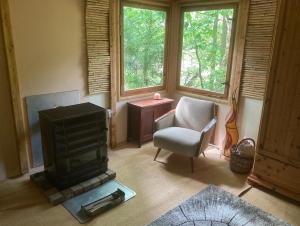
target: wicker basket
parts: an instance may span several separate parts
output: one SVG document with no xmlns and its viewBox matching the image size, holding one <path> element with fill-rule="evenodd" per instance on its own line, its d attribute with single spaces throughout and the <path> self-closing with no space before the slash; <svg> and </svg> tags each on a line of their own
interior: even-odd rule
<svg viewBox="0 0 300 226">
<path fill-rule="evenodd" d="M 236 173 L 245 174 L 250 172 L 253 165 L 254 157 L 244 157 L 240 155 L 240 153 L 239 149 L 243 144 L 246 141 L 251 141 L 253 144 L 253 148 L 255 148 L 255 142 L 253 139 L 249 138 L 244 138 L 246 139 L 242 139 L 237 145 L 233 145 L 231 149 L 230 167 L 231 171 L 235 172 Z"/>
</svg>

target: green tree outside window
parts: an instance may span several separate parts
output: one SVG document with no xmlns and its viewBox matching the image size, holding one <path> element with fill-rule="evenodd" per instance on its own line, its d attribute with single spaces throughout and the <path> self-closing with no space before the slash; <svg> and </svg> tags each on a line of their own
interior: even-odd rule
<svg viewBox="0 0 300 226">
<path fill-rule="evenodd" d="M 183 38 L 181 64 L 180 85 L 186 87 L 194 88 L 224 94 L 225 90 L 224 82 L 226 81 L 228 61 L 229 49 L 230 49 L 232 24 L 234 13 L 234 9 L 217 9 L 215 10 L 204 10 L 200 11 L 184 12 Z"/>
<path fill-rule="evenodd" d="M 163 83 L 164 57 L 164 51 L 166 27 L 166 12 L 164 11 L 124 6 L 123 9 L 123 38 L 124 76 L 124 91 L 150 87 L 161 86 Z"/>
</svg>

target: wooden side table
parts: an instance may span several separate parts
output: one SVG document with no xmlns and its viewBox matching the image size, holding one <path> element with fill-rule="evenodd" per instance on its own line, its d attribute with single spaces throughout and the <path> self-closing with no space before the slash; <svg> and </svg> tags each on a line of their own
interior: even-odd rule
<svg viewBox="0 0 300 226">
<path fill-rule="evenodd" d="M 149 99 L 138 101 L 128 103 L 128 115 L 127 138 L 128 141 L 137 141 L 140 148 L 143 143 L 149 141 L 153 139 L 154 127 L 154 121 L 159 117 L 166 113 L 172 109 L 172 104 L 174 100 L 166 98 L 163 98 L 159 100 Z"/>
</svg>

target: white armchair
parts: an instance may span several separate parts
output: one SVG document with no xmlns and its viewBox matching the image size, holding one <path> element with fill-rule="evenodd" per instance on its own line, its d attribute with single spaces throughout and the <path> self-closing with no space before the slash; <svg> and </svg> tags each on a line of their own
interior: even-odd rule
<svg viewBox="0 0 300 226">
<path fill-rule="evenodd" d="M 154 134 L 153 138 L 154 146 L 159 148 L 154 158 L 154 162 L 162 149 L 166 149 L 175 153 L 190 157 L 192 172 L 194 171 L 194 166 L 193 162 L 195 157 L 199 157 L 200 153 L 204 155 L 204 150 L 207 148 L 211 138 L 212 133 L 217 121 L 216 114 L 216 106 L 213 102 L 207 101 L 186 97 L 182 97 L 179 102 L 175 110 L 173 110 L 162 116 L 155 121 L 156 132 Z"/>
</svg>

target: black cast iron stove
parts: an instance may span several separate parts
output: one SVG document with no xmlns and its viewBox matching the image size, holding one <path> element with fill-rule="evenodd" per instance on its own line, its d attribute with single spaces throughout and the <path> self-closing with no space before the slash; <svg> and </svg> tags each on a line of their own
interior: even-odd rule
<svg viewBox="0 0 300 226">
<path fill-rule="evenodd" d="M 84 103 L 75 105 L 63 107 L 59 107 L 52 109 L 41 111 L 39 113 L 42 140 L 45 174 L 47 179 L 59 189 L 64 189 L 101 174 L 107 172 L 107 144 L 106 111 L 105 109 L 90 103 Z"/>
</svg>

